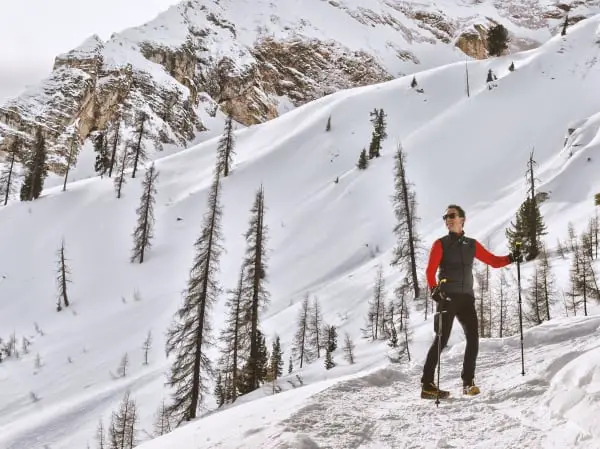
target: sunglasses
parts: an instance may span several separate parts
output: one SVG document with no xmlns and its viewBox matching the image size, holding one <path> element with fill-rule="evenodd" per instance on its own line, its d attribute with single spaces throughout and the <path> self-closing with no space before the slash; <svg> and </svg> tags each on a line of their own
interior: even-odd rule
<svg viewBox="0 0 600 449">
<path fill-rule="evenodd" d="M 448 214 L 443 215 L 443 219 L 444 221 L 449 218 L 452 219 L 456 218 L 458 214 L 453 212 Z"/>
</svg>

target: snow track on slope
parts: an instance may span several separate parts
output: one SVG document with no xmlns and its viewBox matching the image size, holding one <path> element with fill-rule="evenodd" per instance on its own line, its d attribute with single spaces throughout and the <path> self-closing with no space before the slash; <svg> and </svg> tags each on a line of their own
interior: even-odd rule
<svg viewBox="0 0 600 449">
<path fill-rule="evenodd" d="M 600 317 L 559 320 L 531 330 L 525 334 L 525 376 L 521 375 L 520 340 L 514 337 L 507 339 L 481 339 L 478 371 L 483 394 L 477 397 L 462 397 L 460 375 L 464 344 L 457 344 L 442 355 L 442 373 L 441 386 L 450 390 L 453 396 L 436 407 L 435 401 L 419 399 L 421 365 L 414 365 L 406 371 L 405 366 L 391 366 L 360 378 L 341 382 L 313 396 L 306 405 L 279 424 L 279 431 L 270 436 L 270 449 L 288 449 L 463 448 L 563 448 L 567 447 L 592 448 L 598 445 L 598 411 L 600 407 L 598 388 L 600 376 L 600 339 L 596 338 L 600 327 Z M 540 335 L 545 335 L 547 344 L 527 348 L 527 344 L 540 344 Z"/>
</svg>

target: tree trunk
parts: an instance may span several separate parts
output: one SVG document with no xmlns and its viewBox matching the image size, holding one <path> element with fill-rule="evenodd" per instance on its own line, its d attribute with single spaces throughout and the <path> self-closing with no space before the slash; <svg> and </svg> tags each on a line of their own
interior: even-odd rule
<svg viewBox="0 0 600 449">
<path fill-rule="evenodd" d="M 7 182 L 4 204 L 6 207 L 9 196 L 11 183 L 12 174 L 14 165 L 15 157 L 15 152 L 14 150 L 11 154 L 11 159 L 8 177 Z"/>
</svg>

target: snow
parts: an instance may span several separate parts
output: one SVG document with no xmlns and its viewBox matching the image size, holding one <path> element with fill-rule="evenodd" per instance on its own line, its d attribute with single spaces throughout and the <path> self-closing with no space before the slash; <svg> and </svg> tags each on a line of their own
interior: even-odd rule
<svg viewBox="0 0 600 449">
<path fill-rule="evenodd" d="M 57 58 L 70 58 L 84 59 L 96 56 L 101 50 L 104 44 L 100 37 L 98 35 L 94 34 L 83 41 L 80 45 L 66 53 L 58 55 Z"/>
<path fill-rule="evenodd" d="M 557 19 L 547 19 L 534 26 L 522 26 L 514 14 L 510 14 L 511 8 L 520 9 L 519 1 L 500 4 L 487 0 L 476 4 L 447 0 L 435 2 L 429 5 L 421 2 L 382 2 L 378 0 L 341 0 L 333 2 L 320 0 L 273 2 L 269 0 L 226 0 L 211 2 L 192 0 L 171 7 L 143 26 L 128 29 L 119 34 L 125 39 L 134 42 L 151 42 L 159 46 L 178 48 L 188 39 L 189 30 L 210 28 L 210 34 L 203 39 L 203 46 L 213 58 L 229 57 L 243 66 L 255 61 L 249 50 L 257 40 L 266 37 L 285 40 L 300 36 L 304 38 L 338 42 L 351 51 L 365 51 L 373 55 L 392 75 L 401 75 L 461 60 L 465 55 L 454 46 L 453 37 L 472 26 L 474 21 L 493 20 L 504 24 L 510 32 L 522 39 L 539 43 L 544 42 L 554 34 L 549 28 L 558 26 L 561 21 Z M 426 13 L 441 16 L 448 22 L 450 45 L 441 43 L 434 33 L 409 16 L 417 13 Z M 598 3 L 578 7 L 578 12 L 585 15 L 600 11 Z M 546 9 L 556 7 L 552 1 L 540 1 L 535 3 L 540 17 Z M 418 65 L 398 57 L 398 51 L 408 51 L 417 57 Z M 531 2 L 527 2 L 525 16 L 530 15 Z M 221 45 L 223 41 L 232 43 L 228 46 Z"/>
<path fill-rule="evenodd" d="M 598 126 L 600 67 L 597 62 L 600 15 L 573 26 L 566 37 L 557 36 L 538 49 L 505 57 L 468 63 L 472 96 L 465 97 L 464 61 L 416 73 L 422 93 L 410 88 L 412 75 L 381 84 L 337 92 L 260 125 L 237 129 L 235 162 L 231 176 L 223 181 L 225 252 L 219 280 L 226 289 L 236 284 L 250 209 L 256 189 L 264 184 L 269 255 L 266 279 L 271 301 L 262 318 L 261 327 L 270 340 L 276 332 L 281 338 L 286 362 L 301 300 L 307 294 L 320 299 L 325 322 L 336 325 L 341 339 L 348 332 L 356 344 L 356 365 L 343 361 L 341 347 L 333 355 L 338 366 L 327 372 L 320 360 L 279 380 L 284 392 L 271 396 L 269 384 L 219 411 L 210 397 L 203 417 L 161 438 L 150 440 L 155 411 L 170 392 L 164 385 L 169 364 L 164 354 L 164 335 L 181 300 L 206 204 L 218 136 L 185 149 L 155 154 L 159 174 L 154 245 L 142 265 L 128 262 L 143 175 L 126 181 L 123 199 L 116 200 L 111 180 L 84 176 L 86 167 L 78 165 L 80 179 L 68 184 L 65 193 L 57 182 L 32 203 L 14 201 L 0 210 L 0 338 L 27 336 L 32 342 L 29 354 L 0 363 L 0 448 L 17 449 L 94 447 L 95 428 L 101 418 L 106 426 L 126 390 L 130 390 L 139 407 L 141 448 L 310 448 L 465 447 L 596 448 L 600 446 L 599 396 L 600 386 L 600 305 L 589 304 L 590 316 L 565 317 L 562 304 L 555 305 L 552 321 L 524 332 L 526 376 L 521 375 L 520 336 L 481 339 L 477 378 L 483 392 L 478 398 L 460 396 L 460 373 L 465 341 L 457 325 L 442 358 L 441 385 L 457 396 L 439 405 L 419 399 L 419 380 L 425 353 L 432 339 L 432 322 L 413 312 L 413 363 L 390 364 L 387 345 L 360 339 L 377 267 L 383 265 L 388 298 L 403 276 L 388 264 L 394 244 L 392 208 L 394 150 L 399 140 L 407 151 L 408 175 L 416 187 L 420 230 L 425 246 L 445 232 L 439 219 L 448 202 L 459 202 L 467 211 L 467 232 L 498 254 L 507 253 L 504 231 L 525 196 L 525 163 L 533 146 L 538 164 L 539 189 L 551 195 L 540 207 L 549 232 L 544 240 L 553 248 L 557 238 L 565 239 L 569 220 L 581 231 L 594 211 L 592 193 L 600 191 Z M 386 110 L 389 136 L 379 157 L 363 172 L 355 168 L 360 150 L 368 145 L 372 129 L 368 115 L 375 107 Z M 56 252 L 63 237 L 72 273 L 71 308 L 55 312 Z M 569 259 L 551 258 L 560 289 L 567 290 Z M 149 365 L 143 365 L 142 343 L 151 329 L 154 340 Z M 126 378 L 113 378 L 125 352 L 132 363 Z M 212 313 L 217 333 L 224 321 L 223 297 Z M 484 80 L 490 67 L 498 75 L 497 87 L 489 90 Z M 534 265 L 523 265 L 524 286 Z M 92 164 L 91 149 L 77 164 Z M 514 287 L 515 268 L 504 268 Z M 224 118 L 216 115 L 211 133 Z M 34 367 L 37 353 L 43 362 L 41 368 Z M 578 126 L 566 142 L 568 127 Z M 421 272 L 428 253 L 421 251 Z M 514 59 L 516 72 L 507 72 Z M 324 131 L 330 115 L 332 129 Z M 517 303 L 512 291 L 511 308 Z"/>
<path fill-rule="evenodd" d="M 12 39 L 19 42 L 19 46 L 2 47 L 6 54 L 0 53 L 0 67 L 10 67 L 0 73 L 4 91 L 0 91 L 0 104 L 27 88 L 18 79 L 18 74 L 36 61 L 36 79 L 41 81 L 56 55 L 65 53 L 80 44 L 89 45 L 98 39 L 105 41 L 104 58 L 113 64 L 123 65 L 130 61 L 136 69 L 152 71 L 139 52 L 140 44 L 148 42 L 158 47 L 180 48 L 191 35 L 207 28 L 210 32 L 201 40 L 208 58 L 230 57 L 241 68 L 256 61 L 249 50 L 257 41 L 267 37 L 286 40 L 298 37 L 337 42 L 350 51 L 364 51 L 373 55 L 394 77 L 464 59 L 464 54 L 455 47 L 455 38 L 462 32 L 473 28 L 474 23 L 485 23 L 489 20 L 503 23 L 514 38 L 513 51 L 523 42 L 533 47 L 555 35 L 562 22 L 561 18 L 545 18 L 548 10 L 556 11 L 555 2 L 549 0 L 496 2 L 489 0 L 474 3 L 442 0 L 428 4 L 421 2 L 382 2 L 378 0 L 350 0 L 328 1 L 319 0 L 274 2 L 265 0 L 189 1 L 176 3 L 172 0 L 146 0 L 142 9 L 136 1 L 117 8 L 106 2 L 90 16 L 86 2 L 61 1 L 48 10 L 43 4 L 38 10 L 43 20 L 33 25 L 38 32 L 33 35 L 17 25 L 25 14 L 23 5 L 3 5 L 0 9 L 0 30 L 6 33 L 5 40 Z M 591 0 L 574 8 L 572 16 L 585 17 L 600 11 L 600 2 Z M 417 13 L 444 17 L 445 27 L 439 30 L 412 18 Z M 34 84 L 31 71 L 26 77 L 28 83 Z M 441 43 L 438 36 L 446 36 L 449 42 Z M 408 51 L 411 58 L 398 57 Z M 52 39 L 39 39 L 46 34 Z M 30 55 L 25 62 L 22 55 Z"/>
</svg>

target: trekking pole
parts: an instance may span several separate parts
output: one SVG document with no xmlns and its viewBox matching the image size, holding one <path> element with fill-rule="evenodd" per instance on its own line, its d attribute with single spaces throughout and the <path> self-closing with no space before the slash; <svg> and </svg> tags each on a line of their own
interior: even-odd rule
<svg viewBox="0 0 600 449">
<path fill-rule="evenodd" d="M 517 257 L 517 267 L 518 289 L 518 294 L 519 314 L 520 336 L 521 349 L 522 369 L 522 375 L 525 376 L 524 359 L 524 347 L 523 336 L 522 313 L 522 307 L 521 284 L 520 262 L 520 258 L 521 257 Z M 515 244 L 516 248 L 516 254 L 519 256 L 521 255 L 521 242 L 517 241 Z"/>
<path fill-rule="evenodd" d="M 444 306 L 445 298 L 440 298 L 439 311 L 436 313 L 438 321 L 438 325 L 436 334 L 438 341 L 438 355 L 437 378 L 437 395 L 435 404 L 439 408 L 440 398 L 440 378 L 441 356 L 441 350 L 442 328 L 442 314 L 445 313 Z M 440 285 L 446 282 L 446 279 L 440 279 Z"/>
</svg>

